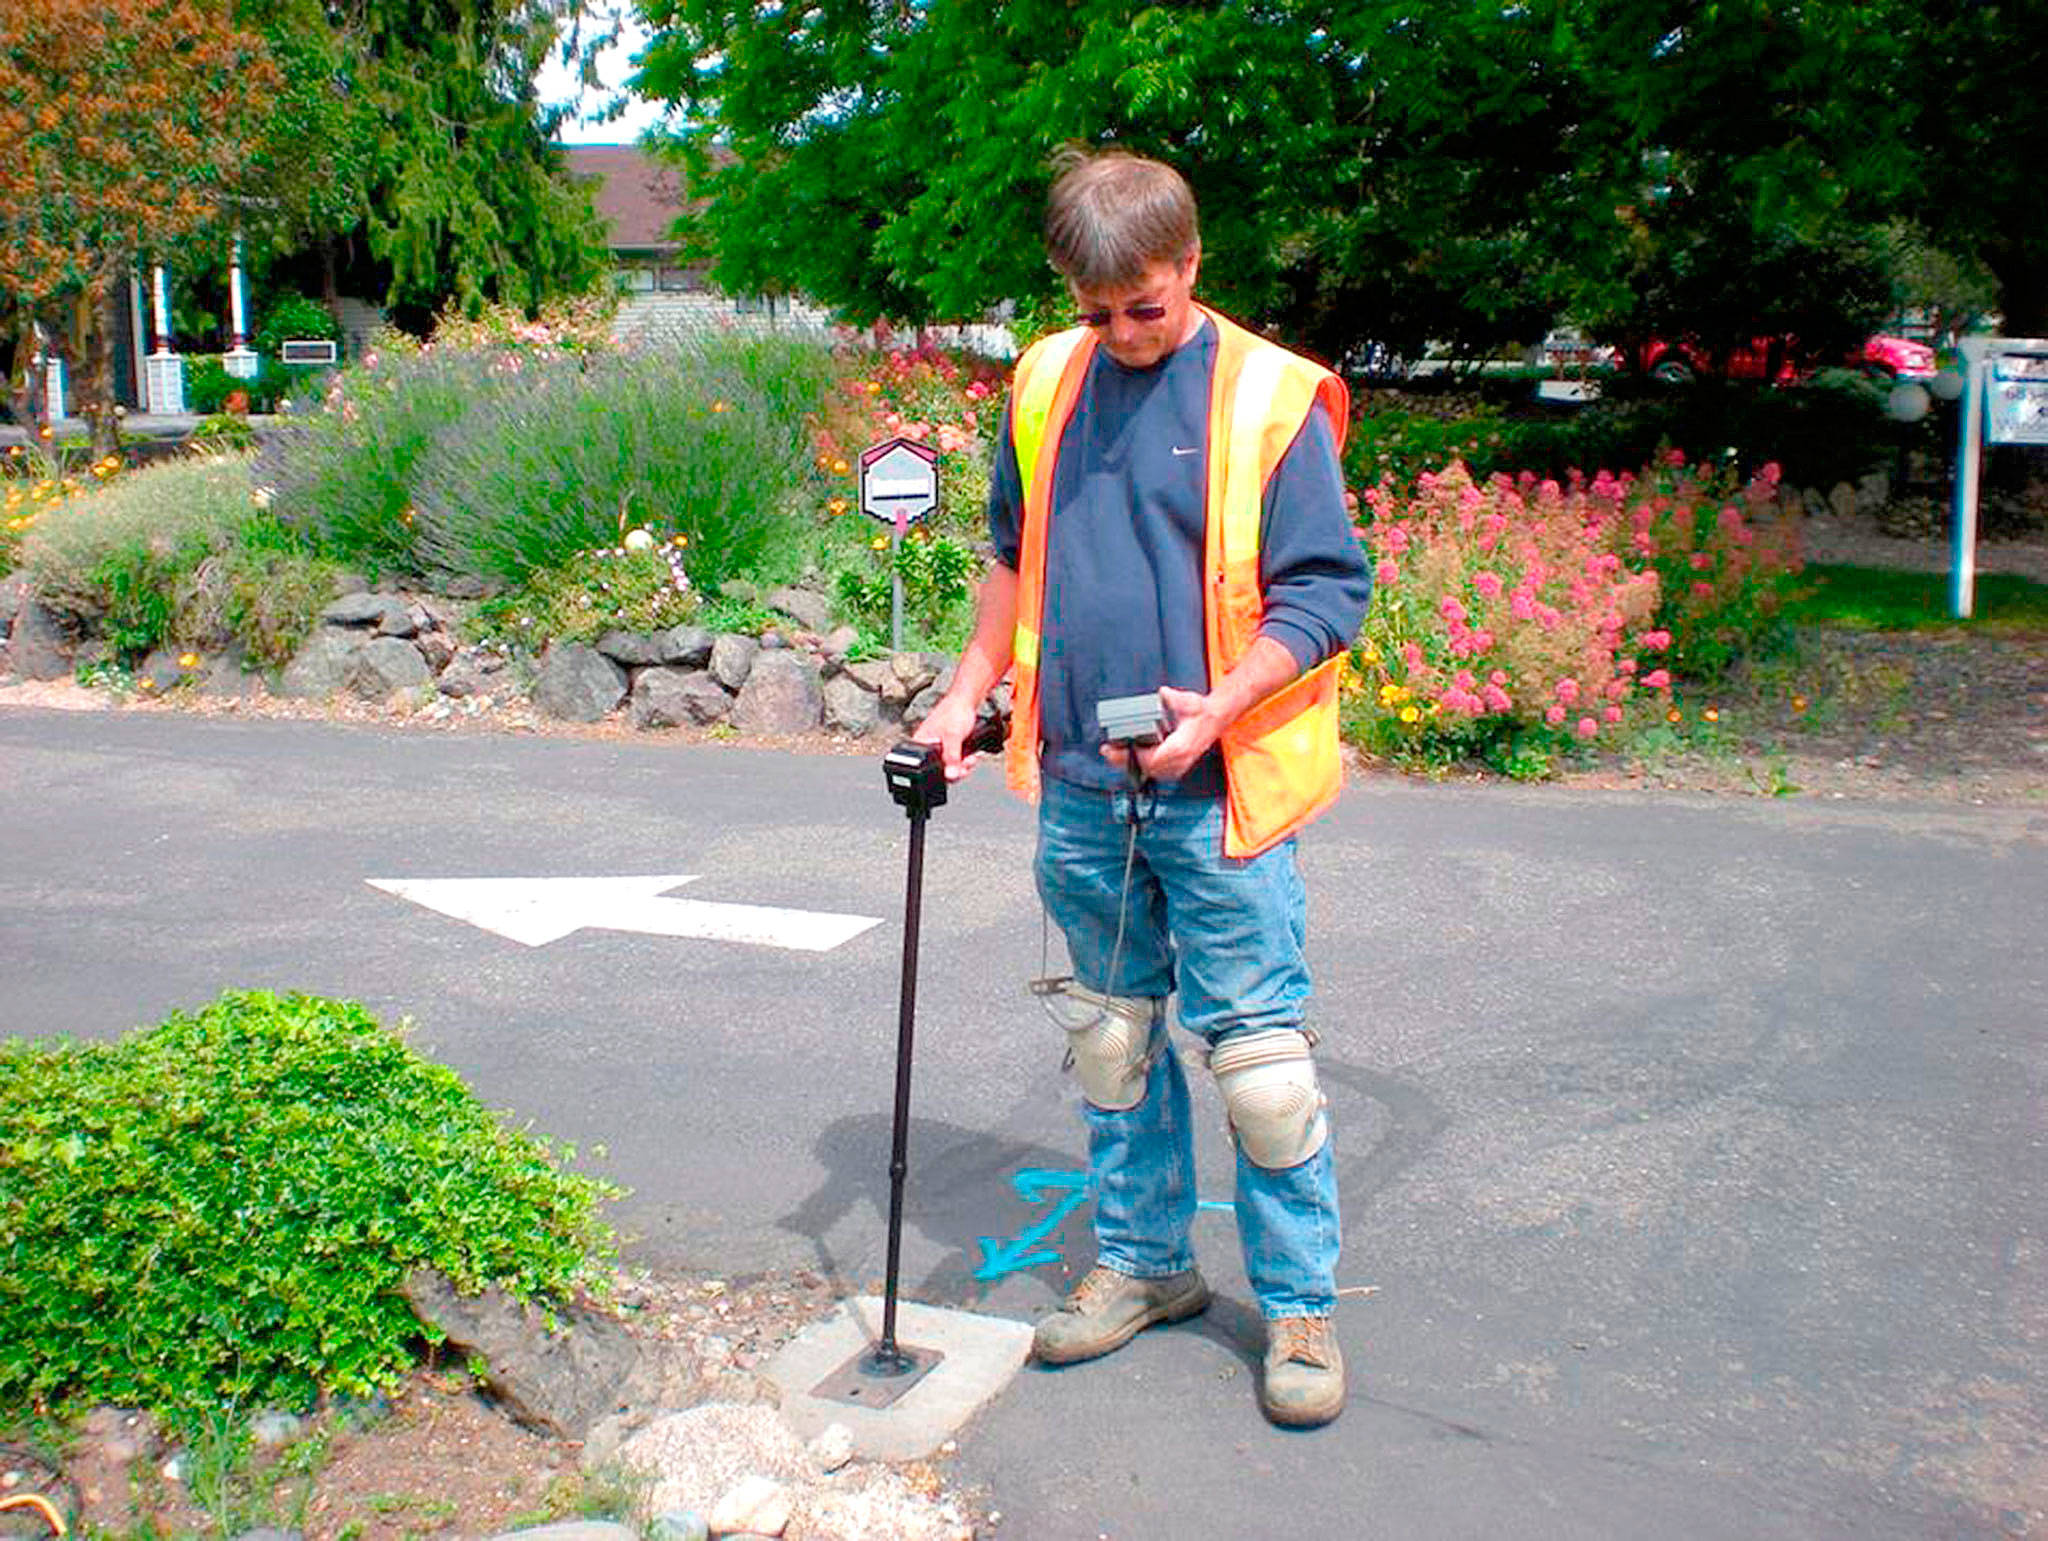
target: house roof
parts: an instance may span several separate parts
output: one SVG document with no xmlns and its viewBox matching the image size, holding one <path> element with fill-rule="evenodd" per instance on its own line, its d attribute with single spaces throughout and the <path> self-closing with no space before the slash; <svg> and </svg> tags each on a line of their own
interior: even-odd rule
<svg viewBox="0 0 2048 1541">
<path fill-rule="evenodd" d="M 664 252 L 675 249 L 671 229 L 684 204 L 680 171 L 675 166 L 659 161 L 634 145 L 572 145 L 562 147 L 571 176 L 596 179 L 595 207 L 608 228 L 608 242 L 613 251 Z"/>
</svg>

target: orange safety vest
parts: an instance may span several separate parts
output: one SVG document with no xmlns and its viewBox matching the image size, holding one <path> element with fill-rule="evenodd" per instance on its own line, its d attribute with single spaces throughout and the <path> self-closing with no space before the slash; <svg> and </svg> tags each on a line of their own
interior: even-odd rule
<svg viewBox="0 0 2048 1541">
<path fill-rule="evenodd" d="M 1218 342 L 1210 395 L 1205 522 L 1205 629 L 1210 687 L 1214 688 L 1255 642 L 1265 606 L 1259 580 L 1259 540 L 1265 488 L 1318 398 L 1324 403 L 1340 453 L 1348 419 L 1348 392 L 1336 375 L 1253 334 L 1213 310 L 1197 307 L 1217 328 Z M 1024 495 L 1013 654 L 1013 722 L 1006 749 L 1007 781 L 1027 798 L 1037 795 L 1040 724 L 1039 656 L 1044 603 L 1044 575 L 1058 444 L 1073 414 L 1095 347 L 1094 332 L 1081 327 L 1044 338 L 1025 352 L 1014 373 L 1011 430 Z M 1250 709 L 1220 739 L 1226 776 L 1225 855 L 1252 857 L 1287 839 L 1334 801 L 1342 782 L 1337 713 L 1337 658 L 1309 670 Z"/>
</svg>

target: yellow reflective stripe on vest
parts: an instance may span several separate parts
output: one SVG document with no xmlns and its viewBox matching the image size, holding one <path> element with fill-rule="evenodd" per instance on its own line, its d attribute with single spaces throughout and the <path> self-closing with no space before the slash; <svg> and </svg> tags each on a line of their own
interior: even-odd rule
<svg viewBox="0 0 2048 1541">
<path fill-rule="evenodd" d="M 1262 464 L 1261 445 L 1273 416 L 1276 396 L 1291 359 L 1277 349 L 1258 349 L 1246 359 L 1238 375 L 1227 430 L 1221 537 L 1226 564 L 1258 557 L 1265 485 L 1270 468 Z"/>
<path fill-rule="evenodd" d="M 1013 440 L 1017 456 L 1021 491 L 1028 496 L 1033 486 L 1045 440 L 1049 416 L 1066 364 L 1088 334 L 1078 329 L 1050 336 L 1032 347 L 1020 362 L 1015 379 L 1015 394 L 1012 411 Z"/>
</svg>

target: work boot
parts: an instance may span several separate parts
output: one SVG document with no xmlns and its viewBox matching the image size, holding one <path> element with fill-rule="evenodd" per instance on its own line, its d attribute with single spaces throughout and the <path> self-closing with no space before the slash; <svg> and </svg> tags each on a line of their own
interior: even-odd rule
<svg viewBox="0 0 2048 1541">
<path fill-rule="evenodd" d="M 1068 1364 L 1098 1357 L 1122 1346 L 1143 1329 L 1157 1324 L 1181 1321 L 1202 1312 L 1210 1302 L 1210 1291 L 1197 1271 L 1191 1269 L 1160 1278 L 1140 1279 L 1098 1265 L 1082 1278 L 1056 1312 L 1040 1320 L 1035 1331 L 1033 1349 L 1036 1359 L 1045 1364 Z"/>
<path fill-rule="evenodd" d="M 1291 1427 L 1316 1427 L 1333 1421 L 1344 1407 L 1346 1393 L 1343 1359 L 1328 1317 L 1282 1317 L 1268 1322 L 1268 1345 L 1259 1400 L 1264 1414 L 1275 1424 Z"/>
</svg>

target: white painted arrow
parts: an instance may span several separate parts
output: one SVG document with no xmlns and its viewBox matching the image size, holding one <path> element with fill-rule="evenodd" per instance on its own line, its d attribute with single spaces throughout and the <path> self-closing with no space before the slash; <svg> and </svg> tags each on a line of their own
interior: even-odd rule
<svg viewBox="0 0 2048 1541">
<path fill-rule="evenodd" d="M 621 877 L 448 879 L 368 879 L 370 886 L 535 948 L 585 928 L 755 944 L 810 951 L 827 951 L 881 923 L 878 919 L 853 915 L 659 897 L 668 890 L 697 880 L 689 875 Z"/>
</svg>

